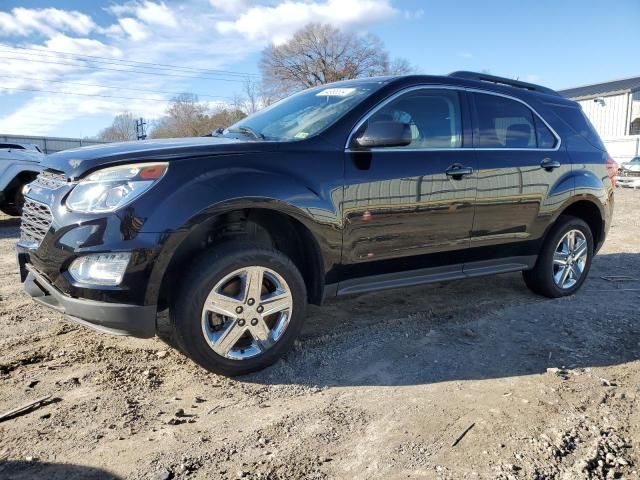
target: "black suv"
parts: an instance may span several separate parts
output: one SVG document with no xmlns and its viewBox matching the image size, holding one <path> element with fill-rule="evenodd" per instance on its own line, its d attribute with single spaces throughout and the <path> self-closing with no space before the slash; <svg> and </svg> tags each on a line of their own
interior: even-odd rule
<svg viewBox="0 0 640 480">
<path fill-rule="evenodd" d="M 585 281 L 593 256 L 604 242 L 611 220 L 616 167 L 577 104 L 542 86 L 469 72 L 457 72 L 447 76 L 411 76 L 352 80 L 306 90 L 279 102 L 210 137 L 122 143 L 71 150 L 48 156 L 40 177 L 26 188 L 18 257 L 26 292 L 39 302 L 65 314 L 70 319 L 109 333 L 154 337 L 157 313 L 168 308 L 176 344 L 182 351 L 208 370 L 229 375 L 248 373 L 272 363 L 289 348 L 302 326 L 307 303 L 319 304 L 327 297 L 521 270 L 527 287 L 553 298 L 573 294 Z"/>
</svg>

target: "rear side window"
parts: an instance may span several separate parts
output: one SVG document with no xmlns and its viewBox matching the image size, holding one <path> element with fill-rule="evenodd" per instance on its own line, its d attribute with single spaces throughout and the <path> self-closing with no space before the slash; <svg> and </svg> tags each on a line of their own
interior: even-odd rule
<svg viewBox="0 0 640 480">
<path fill-rule="evenodd" d="M 511 99 L 494 95 L 474 93 L 476 124 L 475 146 L 481 148 L 511 149 L 516 148 L 541 148 L 546 149 L 553 148 L 556 144 L 556 138 L 550 130 L 526 105 Z"/>
<path fill-rule="evenodd" d="M 573 107 L 554 105 L 554 111 L 559 118 L 569 125 L 572 129 L 578 133 L 590 143 L 594 146 L 604 151 L 607 150 L 606 149 L 595 129 L 585 115 L 580 107 Z"/>
<path fill-rule="evenodd" d="M 546 149 L 550 149 L 555 147 L 557 141 L 555 137 L 548 127 L 544 123 L 542 120 L 534 115 L 537 137 L 537 142 L 538 148 Z"/>
<path fill-rule="evenodd" d="M 521 103 L 499 96 L 484 94 L 475 94 L 475 101 L 477 116 L 477 146 L 481 148 L 536 148 L 537 144 L 533 115 L 531 111 Z"/>
</svg>

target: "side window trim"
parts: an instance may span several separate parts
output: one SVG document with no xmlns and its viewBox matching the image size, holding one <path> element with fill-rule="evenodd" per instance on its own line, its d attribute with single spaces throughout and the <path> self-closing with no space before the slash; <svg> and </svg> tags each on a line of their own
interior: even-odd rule
<svg viewBox="0 0 640 480">
<path fill-rule="evenodd" d="M 561 138 L 549 123 L 528 103 L 516 97 L 496 92 L 468 87 L 444 85 L 415 85 L 403 89 L 391 95 L 380 102 L 366 113 L 358 122 L 350 132 L 345 145 L 345 152 L 352 152 L 351 145 L 354 136 L 369 118 L 400 96 L 413 91 L 426 89 L 437 90 L 457 90 L 460 94 L 460 102 L 462 121 L 462 147 L 452 148 L 427 148 L 413 149 L 395 148 L 371 149 L 371 151 L 394 151 L 398 152 L 441 151 L 471 150 L 490 151 L 558 151 L 562 143 Z M 476 127 L 476 119 L 475 104 L 472 97 L 469 93 L 479 93 L 492 95 L 513 100 L 522 104 L 530 110 L 536 118 L 542 122 L 550 131 L 556 139 L 556 145 L 552 148 L 511 148 L 475 147 Z M 468 124 L 471 119 L 471 125 Z"/>
<path fill-rule="evenodd" d="M 478 136 L 478 115 L 474 95 L 469 95 L 470 99 L 469 101 L 472 110 L 471 115 L 473 123 L 472 132 L 473 130 L 473 145 L 474 150 L 483 151 L 559 151 L 562 142 L 561 138 L 546 120 L 530 105 L 526 102 L 518 98 L 503 94 L 479 89 L 467 88 L 467 92 L 491 95 L 509 99 L 518 102 L 526 107 L 532 114 L 534 118 L 534 127 L 536 130 L 536 143 L 538 136 L 536 123 L 539 121 L 550 130 L 556 141 L 553 148 L 528 147 L 518 148 L 482 147 L 476 147 Z"/>
</svg>

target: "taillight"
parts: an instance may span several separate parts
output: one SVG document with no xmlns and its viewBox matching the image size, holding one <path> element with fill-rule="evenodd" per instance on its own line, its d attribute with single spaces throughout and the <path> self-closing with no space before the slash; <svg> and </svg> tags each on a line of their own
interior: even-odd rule
<svg viewBox="0 0 640 480">
<path fill-rule="evenodd" d="M 616 187 L 617 185 L 617 179 L 616 177 L 618 173 L 619 165 L 612 158 L 608 158 L 606 161 L 606 166 L 609 178 L 610 178 L 613 186 Z"/>
</svg>

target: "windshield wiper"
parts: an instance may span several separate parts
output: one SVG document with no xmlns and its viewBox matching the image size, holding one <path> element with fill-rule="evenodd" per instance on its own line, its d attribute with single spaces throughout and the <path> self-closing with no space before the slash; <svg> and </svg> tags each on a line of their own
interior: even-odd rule
<svg viewBox="0 0 640 480">
<path fill-rule="evenodd" d="M 262 133 L 258 132 L 250 127 L 246 126 L 240 126 L 233 129 L 227 129 L 227 133 L 238 133 L 250 136 L 256 139 L 262 140 L 266 140 L 266 137 Z"/>
</svg>

